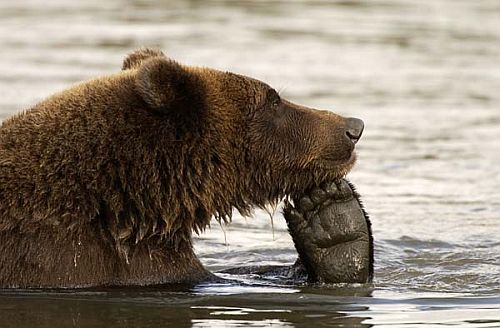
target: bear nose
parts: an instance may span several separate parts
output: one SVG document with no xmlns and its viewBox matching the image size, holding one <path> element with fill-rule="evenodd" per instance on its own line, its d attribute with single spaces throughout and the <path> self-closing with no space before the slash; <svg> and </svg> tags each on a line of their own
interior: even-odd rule
<svg viewBox="0 0 500 328">
<path fill-rule="evenodd" d="M 346 135 L 355 145 L 360 138 L 363 132 L 364 128 L 364 123 L 362 120 L 355 118 L 347 118 L 346 121 Z"/>
</svg>

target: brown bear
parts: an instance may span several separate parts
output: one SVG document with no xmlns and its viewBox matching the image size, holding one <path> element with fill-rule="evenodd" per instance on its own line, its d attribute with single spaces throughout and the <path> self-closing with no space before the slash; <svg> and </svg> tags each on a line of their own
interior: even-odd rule
<svg viewBox="0 0 500 328">
<path fill-rule="evenodd" d="M 24 288 L 147 285 L 171 283 L 194 283 L 214 277 L 201 264 L 192 249 L 192 233 L 203 231 L 212 217 L 225 222 L 229 221 L 233 208 L 248 216 L 253 206 L 262 207 L 287 195 L 297 195 L 317 185 L 343 177 L 355 163 L 354 147 L 363 130 L 363 121 L 294 104 L 284 99 L 272 88 L 263 82 L 244 76 L 212 69 L 181 65 L 155 50 L 141 49 L 126 57 L 120 72 L 81 83 L 46 99 L 28 110 L 5 120 L 0 128 L 0 288 Z"/>
</svg>

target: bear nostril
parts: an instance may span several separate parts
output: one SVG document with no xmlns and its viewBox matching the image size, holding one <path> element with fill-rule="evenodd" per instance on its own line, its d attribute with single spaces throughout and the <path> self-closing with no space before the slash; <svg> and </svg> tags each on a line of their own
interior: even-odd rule
<svg viewBox="0 0 500 328">
<path fill-rule="evenodd" d="M 360 138 L 363 132 L 364 128 L 364 123 L 362 120 L 355 118 L 347 118 L 346 121 L 347 122 L 346 127 L 346 134 L 349 139 L 354 143 L 358 143 L 357 142 Z"/>
</svg>

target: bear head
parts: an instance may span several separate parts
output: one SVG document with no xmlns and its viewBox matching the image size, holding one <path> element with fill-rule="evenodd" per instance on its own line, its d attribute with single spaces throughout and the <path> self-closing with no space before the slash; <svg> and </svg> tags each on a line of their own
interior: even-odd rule
<svg viewBox="0 0 500 328">
<path fill-rule="evenodd" d="M 123 70 L 134 70 L 136 91 L 148 108 L 164 119 L 174 131 L 168 140 L 160 141 L 168 144 L 177 143 L 178 147 L 175 151 L 179 153 L 191 152 L 187 157 L 193 173 L 201 180 L 199 188 L 209 189 L 213 195 L 219 194 L 216 208 L 199 212 L 220 217 L 230 216 L 231 208 L 235 207 L 243 214 L 247 214 L 252 206 L 263 207 L 286 196 L 294 196 L 324 182 L 339 179 L 348 173 L 356 161 L 355 145 L 362 133 L 364 126 L 360 119 L 346 118 L 327 110 L 319 110 L 296 104 L 281 97 L 277 91 L 265 83 L 249 77 L 213 69 L 182 65 L 166 57 L 162 52 L 144 48 L 129 55 L 123 65 Z M 205 200 L 209 196 L 198 197 Z"/>
</svg>

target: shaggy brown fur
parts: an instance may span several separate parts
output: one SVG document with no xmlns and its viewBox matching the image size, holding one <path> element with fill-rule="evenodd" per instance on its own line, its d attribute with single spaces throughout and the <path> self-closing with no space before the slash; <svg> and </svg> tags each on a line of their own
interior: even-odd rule
<svg viewBox="0 0 500 328">
<path fill-rule="evenodd" d="M 0 287 L 77 287 L 115 285 L 141 285 L 198 281 L 212 277 L 193 253 L 191 235 L 206 228 L 213 216 L 222 221 L 230 220 L 233 207 L 247 216 L 253 206 L 263 206 L 284 196 L 298 193 L 322 182 L 344 176 L 354 163 L 353 142 L 346 136 L 347 120 L 328 111 L 319 111 L 296 105 L 283 99 L 268 85 L 245 76 L 203 68 L 183 66 L 167 58 L 159 51 L 144 49 L 127 56 L 121 72 L 82 83 L 50 97 L 28 110 L 5 121 L 0 128 Z"/>
</svg>

